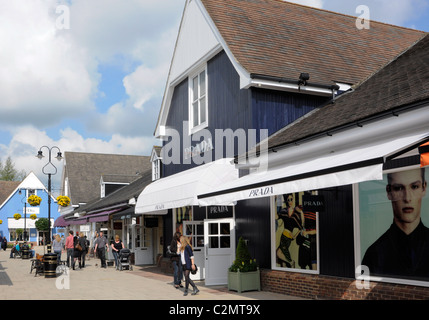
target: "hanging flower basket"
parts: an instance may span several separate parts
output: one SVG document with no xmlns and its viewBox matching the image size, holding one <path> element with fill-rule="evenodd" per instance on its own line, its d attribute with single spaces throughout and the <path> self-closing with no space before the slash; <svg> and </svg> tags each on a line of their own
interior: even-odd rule
<svg viewBox="0 0 429 320">
<path fill-rule="evenodd" d="M 0 224 L 4 223 L 2 222 L 4 221 L 0 220 Z"/>
<path fill-rule="evenodd" d="M 30 217 L 30 219 L 34 220 L 37 219 L 37 215 L 35 214 L 31 214 Z"/>
<path fill-rule="evenodd" d="M 27 202 L 32 206 L 36 206 L 40 205 L 42 199 L 40 199 L 42 198 L 36 195 L 32 195 L 28 197 Z"/>
<path fill-rule="evenodd" d="M 58 196 L 56 200 L 57 200 L 58 205 L 60 205 L 62 207 L 67 207 L 70 203 L 70 198 L 66 196 Z"/>
<path fill-rule="evenodd" d="M 13 216 L 15 220 L 19 220 L 21 218 L 21 214 L 17 213 L 16 212 Z"/>
</svg>

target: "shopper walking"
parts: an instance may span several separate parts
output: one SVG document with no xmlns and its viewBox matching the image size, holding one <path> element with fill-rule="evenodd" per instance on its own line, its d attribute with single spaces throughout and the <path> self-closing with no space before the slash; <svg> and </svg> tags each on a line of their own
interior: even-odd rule
<svg viewBox="0 0 429 320">
<path fill-rule="evenodd" d="M 100 259 L 102 268 L 106 268 L 105 248 L 109 251 L 108 241 L 106 237 L 103 235 L 103 231 L 100 231 L 99 237 L 97 239 L 95 243 L 95 251 Z"/>
<path fill-rule="evenodd" d="M 112 251 L 115 261 L 116 270 L 120 269 L 119 268 L 119 262 L 118 264 L 119 254 L 121 249 L 124 249 L 124 245 L 119 236 L 120 235 L 115 235 L 115 239 L 113 243 L 111 245 Z"/>
<path fill-rule="evenodd" d="M 65 248 L 67 252 L 67 257 L 66 259 L 67 263 L 67 267 L 70 268 L 70 267 L 73 262 L 74 246 L 74 242 L 73 231 L 71 230 L 69 231 L 69 235 L 66 239 L 65 246 Z"/>
<path fill-rule="evenodd" d="M 183 271 L 182 264 L 180 260 L 181 244 L 180 240 L 181 236 L 181 232 L 176 232 L 173 237 L 173 239 L 170 245 L 169 252 L 171 262 L 173 267 L 174 273 L 174 285 L 176 289 L 183 286 L 181 283 L 183 276 Z"/>
<path fill-rule="evenodd" d="M 79 238 L 79 234 L 77 231 L 76 235 L 73 240 L 74 247 L 73 256 L 73 260 L 72 269 L 75 270 L 76 259 L 77 260 L 79 260 L 79 268 L 81 268 L 81 258 L 82 248 L 79 241 L 80 237 Z"/>
<path fill-rule="evenodd" d="M 3 250 L 6 251 L 7 245 L 7 241 L 6 237 L 3 237 L 1 245 Z"/>
<path fill-rule="evenodd" d="M 188 296 L 188 291 L 189 283 L 193 288 L 192 295 L 196 295 L 199 291 L 199 290 L 190 277 L 191 270 L 195 270 L 196 267 L 194 261 L 193 249 L 190 243 L 188 238 L 182 235 L 181 240 L 181 261 L 185 278 L 185 287 L 184 296 Z"/>
<path fill-rule="evenodd" d="M 52 242 L 52 246 L 53 252 L 57 254 L 57 265 L 59 265 L 61 260 L 61 253 L 62 255 L 64 245 L 59 235 L 58 234 L 55 236 L 55 240 Z"/>
</svg>

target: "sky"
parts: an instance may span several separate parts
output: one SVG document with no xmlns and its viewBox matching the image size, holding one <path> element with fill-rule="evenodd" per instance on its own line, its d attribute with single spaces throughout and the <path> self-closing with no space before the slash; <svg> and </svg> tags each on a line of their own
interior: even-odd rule
<svg viewBox="0 0 429 320">
<path fill-rule="evenodd" d="M 47 157 L 41 160 L 34 157 L 41 146 L 58 147 L 63 153 L 68 151 L 140 155 L 150 155 L 153 145 L 160 144 L 153 135 L 162 100 L 185 0 L 0 0 L 0 159 L 3 163 L 10 156 L 18 170 L 33 171 L 46 186 L 47 177 L 40 171 L 47 161 Z M 292 2 L 355 16 L 369 15 L 370 19 L 429 32 L 429 0 L 374 0 L 365 2 L 361 0 L 297 0 Z M 58 172 L 53 178 L 53 190 L 58 189 L 63 164 L 54 159 Z M 362 11 L 362 4 L 369 10 Z M 58 152 L 53 149 L 53 156 Z M 45 155 L 49 152 L 43 148 Z"/>
</svg>

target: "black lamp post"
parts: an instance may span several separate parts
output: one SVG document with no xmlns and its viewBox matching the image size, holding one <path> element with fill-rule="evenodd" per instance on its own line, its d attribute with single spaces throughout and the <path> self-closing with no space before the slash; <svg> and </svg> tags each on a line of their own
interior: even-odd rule
<svg viewBox="0 0 429 320">
<path fill-rule="evenodd" d="M 27 208 L 26 210 L 27 198 L 27 189 L 24 189 L 24 196 L 21 200 L 21 202 L 24 202 L 24 241 L 25 241 L 29 240 L 27 238 L 26 221 L 26 216 Z M 19 189 L 19 194 L 21 194 L 21 189 Z"/>
<path fill-rule="evenodd" d="M 47 249 L 49 254 L 51 251 L 51 219 L 50 221 L 51 213 L 51 176 L 56 174 L 57 173 L 57 169 L 53 163 L 51 161 L 52 156 L 52 152 L 53 148 L 58 150 L 57 155 L 55 158 L 60 161 L 63 158 L 60 149 L 56 146 L 50 148 L 46 146 L 42 146 L 39 150 L 37 156 L 40 160 L 44 157 L 43 154 L 42 149 L 45 148 L 48 150 L 49 154 L 49 160 L 47 164 L 42 168 L 42 172 L 47 175 L 48 175 L 48 235 L 47 244 L 48 244 Z M 50 170 L 48 169 L 51 168 Z"/>
</svg>

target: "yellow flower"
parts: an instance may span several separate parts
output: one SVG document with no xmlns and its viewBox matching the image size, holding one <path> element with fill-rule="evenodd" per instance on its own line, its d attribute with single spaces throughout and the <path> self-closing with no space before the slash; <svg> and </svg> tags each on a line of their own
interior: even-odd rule
<svg viewBox="0 0 429 320">
<path fill-rule="evenodd" d="M 70 198 L 66 196 L 58 196 L 56 200 L 57 200 L 58 204 L 59 205 L 63 207 L 67 207 L 70 203 Z"/>
<path fill-rule="evenodd" d="M 13 215 L 14 219 L 19 220 L 21 217 L 22 216 L 18 213 L 16 213 Z"/>
<path fill-rule="evenodd" d="M 42 199 L 38 196 L 36 195 L 32 195 L 28 197 L 27 202 L 32 206 L 38 206 L 41 202 Z"/>
</svg>

